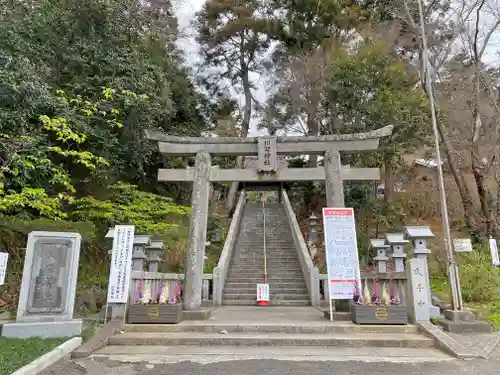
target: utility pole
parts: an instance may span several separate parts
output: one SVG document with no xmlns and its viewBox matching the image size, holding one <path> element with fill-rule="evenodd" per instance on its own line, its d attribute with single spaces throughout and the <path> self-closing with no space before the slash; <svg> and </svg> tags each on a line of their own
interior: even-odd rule
<svg viewBox="0 0 500 375">
<path fill-rule="evenodd" d="M 447 260 L 448 276 L 452 297 L 452 306 L 453 310 L 463 310 L 463 303 L 460 285 L 458 268 L 456 263 L 451 234 L 444 181 L 440 149 L 439 131 L 437 121 L 436 107 L 433 86 L 432 77 L 428 55 L 428 51 L 427 38 L 425 30 L 425 24 L 422 0 L 417 0 L 419 9 L 422 47 L 422 62 L 424 69 L 426 85 L 429 98 L 430 107 L 432 118 L 438 177 L 438 185 L 440 197 L 440 203 L 445 239 L 445 248 L 447 255 Z"/>
</svg>

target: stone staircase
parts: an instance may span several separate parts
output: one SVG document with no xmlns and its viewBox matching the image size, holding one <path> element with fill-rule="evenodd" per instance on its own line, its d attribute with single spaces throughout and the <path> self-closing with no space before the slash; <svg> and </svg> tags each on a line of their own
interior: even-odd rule
<svg viewBox="0 0 500 375">
<path fill-rule="evenodd" d="M 270 287 L 270 306 L 264 307 L 254 306 L 256 302 L 256 284 L 263 281 L 264 273 L 262 205 L 258 204 L 245 204 L 240 231 L 229 267 L 223 298 L 223 305 L 212 311 L 209 319 L 198 321 L 185 320 L 176 325 L 154 324 L 124 325 L 123 329 L 110 337 L 105 348 L 98 350 L 94 355 L 118 360 L 157 361 L 168 363 L 183 361 L 209 363 L 225 360 L 267 359 L 284 360 L 340 360 L 391 361 L 395 362 L 434 361 L 451 360 L 450 356 L 437 349 L 435 339 L 421 334 L 417 326 L 356 325 L 349 321 L 330 321 L 325 319 L 323 312 L 311 306 L 305 282 L 284 208 L 279 204 L 266 205 L 266 217 L 268 280 Z"/>
<path fill-rule="evenodd" d="M 306 306 L 311 304 L 290 228 L 284 208 L 281 204 L 277 203 L 265 204 L 267 267 L 267 279 L 270 289 L 270 306 Z M 264 228 L 262 204 L 258 203 L 245 203 L 240 227 L 240 231 L 229 267 L 223 297 L 223 305 L 256 305 L 256 284 L 264 281 Z"/>
<path fill-rule="evenodd" d="M 395 326 L 374 325 L 362 326 L 340 321 L 332 322 L 326 320 L 320 311 L 312 307 L 278 306 L 274 307 L 238 306 L 223 306 L 213 311 L 210 319 L 202 321 L 184 321 L 176 325 L 149 324 L 125 325 L 122 331 L 109 338 L 108 346 L 93 354 L 114 358 L 126 358 L 121 356 L 134 356 L 137 360 L 188 361 L 209 361 L 260 358 L 303 360 L 332 360 L 337 356 L 340 361 L 349 357 L 353 360 L 365 359 L 368 361 L 391 360 L 396 362 L 422 360 L 440 361 L 452 358 L 437 349 L 435 339 L 421 334 L 415 325 Z"/>
</svg>

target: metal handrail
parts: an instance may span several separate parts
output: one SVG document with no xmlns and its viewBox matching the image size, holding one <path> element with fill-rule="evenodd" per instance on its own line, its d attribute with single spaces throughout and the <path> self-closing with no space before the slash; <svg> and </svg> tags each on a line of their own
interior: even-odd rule
<svg viewBox="0 0 500 375">
<path fill-rule="evenodd" d="M 264 283 L 267 284 L 267 259 L 266 238 L 266 220 L 265 203 L 264 194 L 262 194 L 262 200 L 263 220 L 263 243 L 264 263 Z"/>
</svg>

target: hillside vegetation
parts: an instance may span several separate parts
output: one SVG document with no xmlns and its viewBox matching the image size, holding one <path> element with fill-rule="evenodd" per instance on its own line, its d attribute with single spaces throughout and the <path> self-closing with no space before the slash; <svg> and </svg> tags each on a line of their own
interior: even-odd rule
<svg viewBox="0 0 500 375">
<path fill-rule="evenodd" d="M 383 139 L 377 152 L 343 155 L 343 164 L 359 167 L 377 167 L 383 169 L 383 197 L 378 197 L 373 183 L 346 183 L 346 205 L 356 209 L 361 254 L 369 259 L 368 239 L 410 224 L 429 224 L 434 231 L 432 270 L 434 289 L 446 296 L 445 260 L 440 213 L 434 170 L 423 179 L 405 158 L 408 154 L 432 159 L 433 137 L 429 99 L 434 96 L 454 236 L 472 237 L 477 250 L 471 255 L 459 256 L 466 302 L 487 305 L 493 315 L 497 312 L 499 272 L 491 267 L 485 240 L 499 235 L 500 201 L 500 150 L 499 67 L 494 41 L 499 32 L 500 18 L 495 1 L 424 1 L 433 89 L 426 82 L 417 3 L 404 0 L 369 1 L 317 0 L 294 2 L 281 0 L 261 1 L 207 0 L 188 29 L 180 31 L 173 7 L 187 5 L 166 0 L 22 0 L 2 2 L 0 30 L 0 250 L 11 254 L 7 287 L 3 287 L 0 308 L 15 308 L 27 234 L 33 230 L 78 231 L 84 238 L 79 284 L 80 296 L 92 289 L 105 290 L 108 270 L 106 231 L 115 224 L 133 223 L 140 233 L 151 234 L 166 241 L 165 269 L 182 272 L 186 247 L 190 201 L 190 184 L 156 182 L 158 168 L 186 168 L 193 160 L 159 155 L 156 144 L 145 139 L 145 129 L 180 136 L 249 136 L 259 131 L 270 134 L 311 136 L 369 131 L 393 124 L 393 136 Z M 301 223 L 313 212 L 318 215 L 325 201 L 323 182 L 293 183 L 289 191 Z M 215 266 L 229 223 L 223 204 L 215 193 L 210 212 L 207 273 Z M 308 167 L 322 164 L 315 155 L 289 159 L 289 166 Z M 213 163 L 223 168 L 240 166 L 243 158 L 215 157 Z M 199 44 L 199 56 L 183 55 L 181 47 L 188 49 L 186 40 Z M 230 196 L 236 185 L 214 184 L 214 190 Z M 321 251 L 317 263 L 323 267 Z"/>
</svg>

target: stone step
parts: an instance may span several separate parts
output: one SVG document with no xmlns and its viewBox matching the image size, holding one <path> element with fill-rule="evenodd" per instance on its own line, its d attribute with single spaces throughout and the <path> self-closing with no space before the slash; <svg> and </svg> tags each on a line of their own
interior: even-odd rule
<svg viewBox="0 0 500 375">
<path fill-rule="evenodd" d="M 279 263 L 284 262 L 288 263 L 291 262 L 295 263 L 300 262 L 298 257 L 294 254 L 290 254 L 281 256 L 276 256 L 275 254 L 271 254 L 266 257 L 266 261 L 270 263 Z M 264 262 L 264 257 L 259 254 L 235 254 L 232 259 L 233 261 L 250 262 Z"/>
<path fill-rule="evenodd" d="M 296 277 L 303 278 L 303 273 L 299 270 L 290 270 L 282 269 L 280 270 L 268 269 L 267 274 L 268 278 L 275 279 L 279 279 L 280 277 L 289 278 Z M 259 274 L 259 271 L 245 271 L 241 270 L 235 271 L 231 268 L 228 273 L 228 277 L 234 276 L 238 276 L 243 278 L 255 276 L 257 274 Z M 261 275 L 265 275 L 263 269 L 261 269 L 260 272 Z"/>
<path fill-rule="evenodd" d="M 275 281 L 268 284 L 271 286 L 269 287 L 278 290 L 293 290 L 306 289 L 306 285 L 304 281 L 283 282 Z M 256 289 L 256 283 L 246 282 L 226 282 L 225 286 L 225 290 L 234 289 L 252 289 L 250 288 Z"/>
<path fill-rule="evenodd" d="M 298 300 L 286 301 L 282 300 L 272 301 L 269 306 L 310 306 L 310 302 L 308 298 L 307 300 Z M 225 300 L 224 298 L 222 304 L 226 306 L 256 306 L 256 301 L 255 297 L 250 300 Z"/>
<path fill-rule="evenodd" d="M 93 353 L 91 357 L 100 357 L 106 360 L 124 362 L 163 363 L 167 364 L 183 362 L 202 363 L 212 363 L 222 361 L 241 361 L 253 359 L 259 361 L 265 360 L 282 361 L 334 362 L 359 361 L 365 362 L 367 368 L 374 367 L 373 362 L 383 362 L 416 364 L 416 362 L 437 363 L 456 361 L 455 358 L 435 348 L 407 348 L 379 347 L 375 349 L 371 347 L 337 347 L 332 351 L 332 347 L 306 346 L 222 346 L 218 345 L 208 346 L 164 346 L 156 345 L 152 346 L 144 345 L 138 346 L 117 345 L 105 347 Z M 371 372 L 380 375 L 376 370 Z"/>
<path fill-rule="evenodd" d="M 270 289 L 270 294 L 269 296 L 271 301 L 278 300 L 291 301 L 302 300 L 306 300 L 310 298 L 307 292 L 301 294 L 281 293 L 274 293 Z M 249 293 L 230 293 L 224 292 L 223 299 L 226 300 L 251 300 L 256 298 L 256 291 Z"/>
<path fill-rule="evenodd" d="M 370 333 L 375 334 L 394 334 L 413 333 L 418 334 L 418 328 L 413 325 L 393 325 L 389 326 L 381 325 L 358 325 L 351 323 L 345 323 L 341 322 L 335 323 L 325 322 L 297 323 L 293 322 L 281 323 L 273 322 L 269 323 L 265 322 L 253 323 L 212 323 L 208 322 L 201 324 L 187 321 L 183 323 L 175 325 L 161 324 L 125 324 L 122 329 L 126 332 L 192 332 L 219 333 L 224 330 L 230 333 L 242 332 L 251 333 L 283 333 L 306 334 L 324 334 L 333 333 L 342 334 L 346 333 L 353 334 L 366 334 Z"/>
<path fill-rule="evenodd" d="M 267 346 L 291 346 L 300 345 L 304 346 L 357 347 L 363 346 L 382 347 L 427 348 L 434 347 L 435 343 L 433 339 L 414 333 L 383 333 L 350 333 L 303 334 L 291 333 L 231 332 L 226 334 L 197 332 L 126 332 L 110 337 L 108 345 L 184 345 L 201 346 L 224 345 Z"/>
<path fill-rule="evenodd" d="M 267 254 L 266 259 L 267 262 L 278 263 L 284 262 L 288 263 L 292 262 L 295 263 L 299 263 L 300 261 L 297 255 L 293 254 L 279 254 L 281 255 L 273 254 Z M 259 253 L 258 254 L 254 253 L 242 253 L 238 254 L 234 254 L 231 260 L 233 261 L 248 262 L 264 262 L 264 256 Z"/>
<path fill-rule="evenodd" d="M 237 260 L 234 260 L 230 265 L 228 270 L 242 268 L 263 269 L 264 265 L 264 261 Z M 280 268 L 297 268 L 301 269 L 300 267 L 300 263 L 298 260 L 294 261 L 289 260 L 287 261 L 281 261 L 267 260 L 267 269 L 270 270 Z"/>
<path fill-rule="evenodd" d="M 273 237 L 269 235 L 266 235 L 266 246 L 282 247 L 284 246 L 292 248 L 295 246 L 294 242 L 292 237 L 285 234 L 283 234 L 278 237 Z M 245 238 L 238 238 L 237 247 L 243 247 L 249 245 L 257 245 L 261 247 L 263 246 L 263 236 L 255 233 L 252 233 L 249 237 Z"/>
<path fill-rule="evenodd" d="M 234 250 L 233 254 L 238 255 L 257 255 L 264 256 L 264 249 L 257 245 L 253 245 L 246 248 L 240 248 Z M 271 255 L 284 257 L 289 256 L 297 256 L 297 251 L 295 247 L 287 249 L 280 249 L 266 248 L 266 253 L 268 256 Z"/>
<path fill-rule="evenodd" d="M 294 263 L 300 263 L 299 259 L 296 257 L 294 258 L 290 257 L 286 257 L 280 258 L 272 256 L 273 257 L 268 257 L 266 260 L 268 264 L 278 264 L 283 263 L 287 264 Z M 249 262 L 260 263 L 260 262 L 264 263 L 264 259 L 262 258 L 250 257 L 245 258 L 236 256 L 232 259 L 233 263 L 238 262 L 242 263 L 246 262 L 251 263 Z"/>
<path fill-rule="evenodd" d="M 244 277 L 239 277 L 235 275 L 230 276 L 228 275 L 226 279 L 226 285 L 230 283 L 260 283 L 263 281 L 264 275 L 256 275 Z M 276 278 L 270 277 L 268 274 L 268 278 L 267 282 L 270 284 L 287 283 L 300 281 L 301 283 L 303 280 L 303 276 L 299 277 L 291 277 L 287 276 Z"/>
<path fill-rule="evenodd" d="M 281 298 L 282 294 L 289 295 L 301 295 L 304 299 L 308 299 L 309 297 L 307 288 L 296 289 L 290 290 L 279 289 L 275 287 L 270 287 L 270 295 L 271 299 Z M 243 288 L 239 289 L 229 288 L 224 288 L 224 298 L 232 299 L 228 296 L 237 294 L 236 295 L 240 294 L 245 295 L 252 295 L 254 299 L 257 294 L 255 285 L 253 288 Z M 282 299 L 287 299 L 286 297 Z"/>
<path fill-rule="evenodd" d="M 277 245 L 275 246 L 266 246 L 266 254 L 284 255 L 293 254 L 298 254 L 294 245 L 285 245 L 281 246 Z M 237 246 L 234 250 L 234 254 L 242 253 L 247 254 L 263 254 L 263 247 L 262 243 L 257 243 L 253 244 L 248 244 L 244 246 L 242 245 Z"/>
<path fill-rule="evenodd" d="M 257 274 L 247 274 L 243 275 L 233 274 L 228 274 L 226 279 L 226 283 L 247 283 L 251 282 L 260 283 L 264 281 L 264 273 L 259 273 L 261 274 L 255 273 Z M 275 284 L 280 284 L 281 281 L 288 282 L 295 280 L 296 281 L 300 281 L 304 280 L 302 274 L 298 275 L 285 274 L 277 276 L 273 274 L 267 274 L 267 283 L 277 285 Z"/>
<path fill-rule="evenodd" d="M 268 262 L 267 267 L 268 272 L 273 271 L 273 272 L 292 271 L 301 271 L 300 265 L 294 264 L 290 264 L 270 265 Z M 235 264 L 229 269 L 236 272 L 245 271 L 262 271 L 265 264 L 244 264 Z"/>
</svg>

